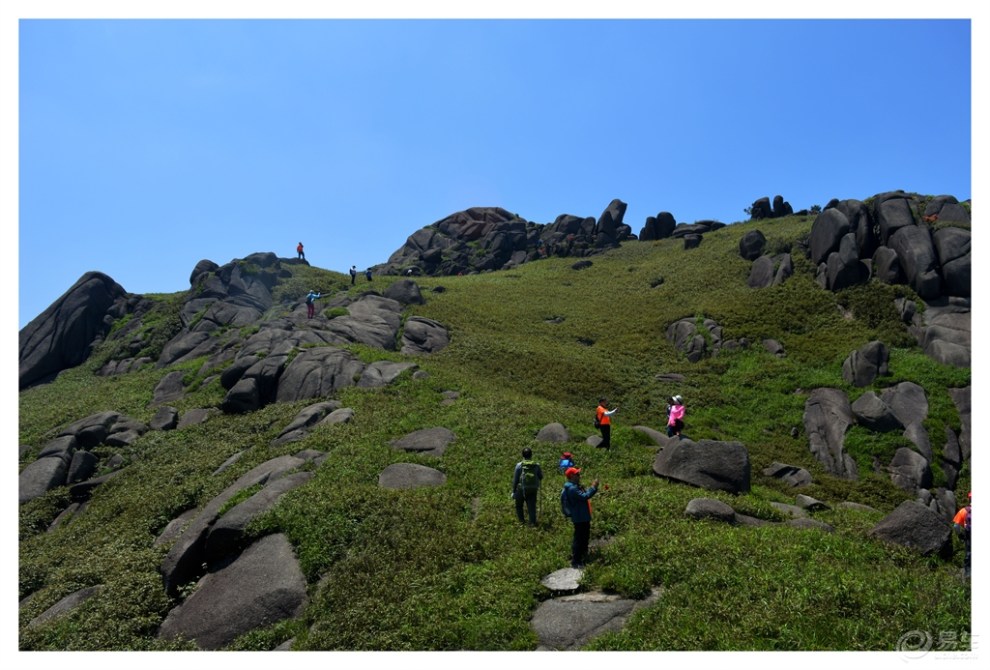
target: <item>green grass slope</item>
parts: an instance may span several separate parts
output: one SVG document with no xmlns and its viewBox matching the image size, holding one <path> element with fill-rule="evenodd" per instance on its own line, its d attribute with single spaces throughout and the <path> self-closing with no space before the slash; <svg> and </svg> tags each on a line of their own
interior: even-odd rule
<svg viewBox="0 0 990 670">
<path fill-rule="evenodd" d="M 853 350 L 878 337 L 891 347 L 890 376 L 876 381 L 874 390 L 908 379 L 926 388 L 931 408 L 926 426 L 937 451 L 948 427 L 959 430 L 959 418 L 945 389 L 969 385 L 971 372 L 939 365 L 923 355 L 898 320 L 892 300 L 910 289 L 873 284 L 836 294 L 820 289 L 807 260 L 795 253 L 795 275 L 781 286 L 758 290 L 746 287 L 750 264 L 738 255 L 739 238 L 756 227 L 767 236 L 769 253 L 784 252 L 810 232 L 811 218 L 791 217 L 770 222 L 737 224 L 706 235 L 700 248 L 685 251 L 681 241 L 633 242 L 597 257 L 587 270 L 572 270 L 573 259 L 551 259 L 492 274 L 418 279 L 428 303 L 410 311 L 448 326 L 452 344 L 433 356 L 413 359 L 431 375 L 420 382 L 405 376 L 387 389 L 345 389 L 338 399 L 356 412 L 352 424 L 318 429 L 301 442 L 274 448 L 269 444 L 308 402 L 276 404 L 244 416 L 220 416 L 182 431 L 150 432 L 123 453 L 129 464 L 123 473 L 97 490 L 86 512 L 50 532 L 44 531 L 68 500 L 63 488 L 21 507 L 19 585 L 21 650 L 160 650 L 193 646 L 156 640 L 156 630 L 171 606 L 157 569 L 167 548 L 152 545 L 168 521 L 192 506 L 203 505 L 246 470 L 275 456 L 313 447 L 329 454 L 310 480 L 252 526 L 252 533 L 284 532 L 293 543 L 310 587 L 310 602 L 303 616 L 241 637 L 234 649 L 272 649 L 292 637 L 301 650 L 528 650 L 538 643 L 528 621 L 546 593 L 539 579 L 567 564 L 571 528 L 558 512 L 556 461 L 563 446 L 573 452 L 588 476 L 609 485 L 596 500 L 586 586 L 637 598 L 662 588 L 658 602 L 633 614 L 624 630 L 595 639 L 588 648 L 603 650 L 891 650 L 908 630 L 969 631 L 970 586 L 959 578 L 961 556 L 949 564 L 866 538 L 867 531 L 909 495 L 872 470 L 874 459 L 885 464 L 904 438 L 851 430 L 846 442 L 861 470 L 858 482 L 827 475 L 809 452 L 801 421 L 807 394 L 820 385 L 844 388 L 854 400 L 861 392 L 842 381 L 841 362 Z M 106 378 L 94 376 L 99 356 L 20 396 L 20 442 L 38 449 L 61 426 L 95 412 L 112 409 L 148 421 L 152 388 L 171 368 Z M 748 448 L 753 468 L 753 491 L 737 497 L 660 480 L 650 470 L 655 449 L 632 425 L 664 426 L 664 397 L 683 394 L 688 409 L 686 434 L 695 439 L 739 440 Z M 800 491 L 831 504 L 849 500 L 872 505 L 877 513 L 834 510 L 814 515 L 837 529 L 833 534 L 777 526 L 738 527 L 686 519 L 683 509 L 695 496 L 718 498 L 750 516 L 782 521 L 771 502 L 792 503 L 796 491 L 760 474 L 773 461 L 804 466 L 816 483 Z M 715 318 L 728 338 L 748 337 L 750 348 L 690 363 L 665 340 L 666 326 L 683 317 Z M 520 527 L 508 495 L 513 467 L 527 445 L 547 471 L 539 527 Z M 438 488 L 394 492 L 377 487 L 378 473 L 394 462 L 418 462 L 444 471 L 448 483 Z M 458 437 L 440 460 L 394 451 L 388 442 L 418 428 L 449 427 Z M 609 454 L 587 446 L 596 399 L 603 394 L 619 405 Z M 177 366 L 197 388 L 176 405 L 181 409 L 217 405 L 224 396 L 218 381 L 197 378 L 201 360 Z M 28 622 L 67 594 L 98 583 L 103 591 L 69 616 L 29 629 Z M 298 266 L 279 294 L 297 296 L 311 284 L 353 290 L 337 274 Z M 573 435 L 569 445 L 546 445 L 533 439 L 539 427 L 559 420 Z M 409 360 L 400 354 L 353 347 L 363 359 Z M 786 346 L 786 358 L 772 357 L 760 343 L 774 337 Z M 214 477 L 210 473 L 239 450 L 246 453 L 236 466 Z M 658 381 L 657 374 L 683 374 L 677 386 Z M 441 404 L 446 390 L 461 392 L 454 404 Z M 967 464 L 958 491 L 970 485 Z"/>
</svg>

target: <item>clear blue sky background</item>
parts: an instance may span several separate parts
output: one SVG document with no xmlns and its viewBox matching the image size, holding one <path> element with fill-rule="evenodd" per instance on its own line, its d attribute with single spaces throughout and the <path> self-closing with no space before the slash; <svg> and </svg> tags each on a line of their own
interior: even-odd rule
<svg viewBox="0 0 990 670">
<path fill-rule="evenodd" d="M 260 250 L 291 258 L 301 240 L 313 265 L 343 272 L 384 262 L 415 230 L 471 206 L 501 206 L 533 222 L 548 223 L 563 213 L 598 217 L 614 197 L 629 204 L 625 220 L 637 234 L 648 216 L 669 210 L 680 223 L 710 218 L 729 223 L 747 218 L 743 210 L 759 197 L 781 195 L 797 210 L 838 198 L 862 198 L 893 189 L 971 198 L 971 34 L 968 20 L 216 20 L 23 20 L 19 26 L 19 327 L 26 325 L 90 269 L 105 272 L 132 293 L 171 292 L 187 289 L 190 270 L 204 257 L 221 264 Z"/>
</svg>

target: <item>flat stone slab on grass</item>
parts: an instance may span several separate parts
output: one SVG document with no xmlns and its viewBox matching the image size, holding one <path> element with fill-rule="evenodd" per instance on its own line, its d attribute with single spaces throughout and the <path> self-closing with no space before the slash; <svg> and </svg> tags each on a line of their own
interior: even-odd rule
<svg viewBox="0 0 990 670">
<path fill-rule="evenodd" d="M 391 446 L 395 449 L 418 453 L 430 456 L 441 456 L 449 445 L 456 440 L 456 435 L 447 428 L 436 427 L 416 431 L 391 442 Z"/>
<path fill-rule="evenodd" d="M 88 600 L 99 593 L 102 587 L 98 585 L 84 588 L 74 592 L 63 598 L 40 615 L 31 620 L 28 625 L 29 628 L 41 625 L 68 613 L 75 609 Z"/>
<path fill-rule="evenodd" d="M 572 650 L 580 648 L 599 635 L 621 630 L 629 616 L 635 609 L 652 604 L 660 595 L 656 589 L 651 596 L 641 602 L 599 592 L 566 596 L 545 601 L 535 611 L 531 624 L 539 639 L 539 650 Z"/>
<path fill-rule="evenodd" d="M 386 467 L 379 476 L 378 483 L 380 487 L 390 489 L 408 489 L 424 487 L 434 487 L 443 485 L 446 481 L 446 475 L 435 469 L 422 465 L 410 463 L 395 463 Z"/>
<path fill-rule="evenodd" d="M 563 568 L 552 573 L 546 576 L 541 580 L 541 584 L 556 594 L 563 593 L 572 593 L 577 591 L 580 587 L 580 580 L 583 574 L 583 570 L 576 568 Z"/>
</svg>

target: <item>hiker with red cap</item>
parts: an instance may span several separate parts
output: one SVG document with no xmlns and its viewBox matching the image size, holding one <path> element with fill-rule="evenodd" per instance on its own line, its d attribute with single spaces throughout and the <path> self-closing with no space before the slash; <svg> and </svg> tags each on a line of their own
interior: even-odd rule
<svg viewBox="0 0 990 670">
<path fill-rule="evenodd" d="M 567 480 L 561 493 L 561 503 L 562 513 L 572 521 L 574 527 L 570 560 L 572 568 L 582 568 L 587 554 L 590 535 L 591 507 L 590 498 L 594 496 L 598 488 L 599 480 L 595 478 L 590 488 L 585 489 L 580 482 L 580 468 L 570 467 L 564 473 Z"/>
<path fill-rule="evenodd" d="M 561 458 L 559 462 L 559 472 L 563 475 L 567 470 L 567 469 L 572 467 L 576 467 L 573 457 L 572 453 L 568 451 L 562 452 Z"/>
<path fill-rule="evenodd" d="M 969 492 L 968 497 L 970 501 L 967 505 L 959 510 L 953 518 L 953 522 L 955 531 L 963 541 L 965 550 L 964 559 L 964 577 L 969 578 L 971 570 L 971 492 Z"/>
</svg>

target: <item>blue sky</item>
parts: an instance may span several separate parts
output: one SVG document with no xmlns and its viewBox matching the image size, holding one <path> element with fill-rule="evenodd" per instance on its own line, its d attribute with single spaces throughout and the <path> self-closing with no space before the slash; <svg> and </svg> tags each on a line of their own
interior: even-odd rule
<svg viewBox="0 0 990 670">
<path fill-rule="evenodd" d="M 531 221 L 547 224 L 563 213 L 598 217 L 614 197 L 629 204 L 625 219 L 637 234 L 648 216 L 669 210 L 680 223 L 710 218 L 729 223 L 747 218 L 743 210 L 759 197 L 781 195 L 796 209 L 898 189 L 971 198 L 970 25 L 969 20 L 675 20 L 600 20 L 21 20 L 19 26 L 19 328 L 39 314 L 88 270 L 104 271 L 131 293 L 183 291 L 194 264 L 205 257 L 221 264 L 260 250 L 293 257 L 297 241 L 304 241 L 310 263 L 340 272 L 384 262 L 415 230 L 471 206 L 501 206 Z"/>
</svg>

